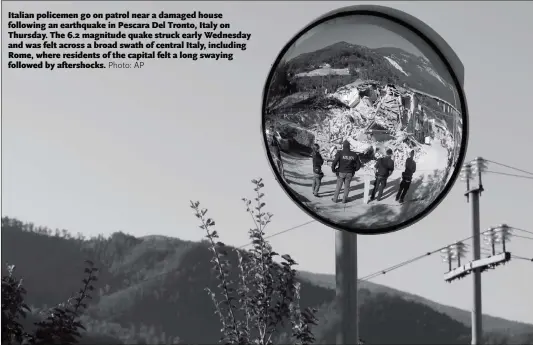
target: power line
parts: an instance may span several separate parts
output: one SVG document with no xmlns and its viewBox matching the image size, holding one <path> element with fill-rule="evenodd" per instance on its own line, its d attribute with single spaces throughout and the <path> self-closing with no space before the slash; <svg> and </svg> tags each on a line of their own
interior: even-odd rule
<svg viewBox="0 0 533 345">
<path fill-rule="evenodd" d="M 485 161 L 508 168 L 514 170 L 531 175 L 533 176 L 533 172 L 531 172 L 514 167 L 504 164 L 496 162 L 491 160 L 485 159 Z"/>
<path fill-rule="evenodd" d="M 362 281 L 369 280 L 385 274 L 407 265 L 414 262 L 438 252 L 443 249 L 447 248 L 450 244 L 427 253 L 426 253 L 392 266 L 365 276 L 360 279 Z M 512 235 L 515 237 L 526 239 L 533 240 L 533 237 L 530 237 L 518 235 Z M 523 229 L 511 227 L 513 229 L 518 231 L 522 231 L 528 233 L 533 234 L 533 232 Z M 469 240 L 474 236 L 469 237 L 464 239 L 456 242 L 461 242 Z M 526 258 L 526 260 L 532 260 L 527 258 Z M 517 257 L 514 254 L 513 257 Z M 488 249 L 483 248 L 486 250 Z"/>
<path fill-rule="evenodd" d="M 265 236 L 264 239 L 266 239 L 274 237 L 279 235 L 296 229 L 304 226 L 311 223 L 316 222 L 315 220 L 311 220 L 311 221 L 306 222 L 292 227 L 273 234 L 271 235 Z M 241 249 L 254 243 L 252 242 L 245 244 L 238 247 L 237 248 L 237 249 Z"/>
<path fill-rule="evenodd" d="M 513 234 L 512 236 L 515 237 L 524 239 L 533 240 L 533 237 L 530 237 L 518 235 Z"/>
<path fill-rule="evenodd" d="M 426 257 L 441 251 L 441 250 L 446 248 L 453 243 L 462 242 L 469 240 L 474 236 L 471 236 L 444 246 L 427 253 L 423 254 L 389 267 L 375 272 L 359 279 L 359 280 L 363 281 L 372 279 L 378 276 L 383 275 L 387 273 L 395 270 Z M 291 227 L 273 234 L 263 237 L 266 239 L 274 237 L 294 230 L 317 221 L 311 219 L 310 221 Z M 142 282 L 149 281 L 174 272 L 172 270 L 167 272 L 163 272 L 159 274 L 154 275 L 148 278 L 142 279 L 137 282 Z M 515 230 L 533 234 L 533 232 L 523 229 L 513 227 L 509 227 Z M 533 240 L 533 237 L 529 237 L 517 235 L 512 235 L 515 237 Z M 252 244 L 253 243 L 248 243 L 235 248 L 237 249 L 241 249 Z M 489 249 L 482 248 L 488 251 Z M 518 257 L 513 255 L 513 257 L 520 258 Z M 527 260 L 531 260 L 526 258 L 525 258 Z"/>
<path fill-rule="evenodd" d="M 152 276 L 137 280 L 135 283 L 138 283 L 151 281 L 160 277 L 166 276 L 176 272 L 173 270 L 169 271 L 163 272 L 156 274 L 152 275 Z M 311 220 L 311 221 L 306 222 L 292 227 L 273 234 L 268 236 L 263 237 L 266 239 L 269 238 L 288 232 L 296 229 L 311 223 L 316 222 L 315 220 Z M 253 243 L 249 243 L 235 248 L 237 249 L 241 249 Z"/>
<path fill-rule="evenodd" d="M 359 279 L 362 281 L 369 280 L 374 278 L 380 275 L 383 275 L 387 273 L 395 270 L 433 254 L 439 252 L 443 249 L 445 249 L 451 244 L 447 244 L 447 245 L 426 253 L 400 263 L 382 270 L 380 270 Z M 466 238 L 452 243 L 463 242 L 471 239 L 474 236 L 471 236 Z"/>
<path fill-rule="evenodd" d="M 533 258 L 529 258 L 515 255 L 513 253 L 512 258 L 524 260 L 533 262 Z"/>
<path fill-rule="evenodd" d="M 504 173 L 500 172 L 490 171 L 486 170 L 485 172 L 495 174 L 503 175 L 513 177 L 523 178 L 528 179 L 533 179 L 533 177 L 526 176 L 514 174 Z"/>
<path fill-rule="evenodd" d="M 533 231 L 531 231 L 519 228 L 513 227 L 509 227 L 514 230 L 519 231 L 533 235 Z"/>
</svg>

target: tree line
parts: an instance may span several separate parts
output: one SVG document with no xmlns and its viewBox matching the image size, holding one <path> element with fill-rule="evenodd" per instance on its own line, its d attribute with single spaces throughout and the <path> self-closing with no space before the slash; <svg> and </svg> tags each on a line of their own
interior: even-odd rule
<svg viewBox="0 0 533 345">
<path fill-rule="evenodd" d="M 200 228 L 205 231 L 205 240 L 212 254 L 213 274 L 218 281 L 218 289 L 212 290 L 206 287 L 207 297 L 212 299 L 214 311 L 219 317 L 221 328 L 221 342 L 227 344 L 271 344 L 282 339 L 289 340 L 295 344 L 310 344 L 316 341 L 311 328 L 319 322 L 315 316 L 316 310 L 308 308 L 300 309 L 300 284 L 296 278 L 295 261 L 288 255 L 280 256 L 280 262 L 274 261 L 279 255 L 274 251 L 265 237 L 264 228 L 271 222 L 272 214 L 264 212 L 263 192 L 263 181 L 254 179 L 255 201 L 253 206 L 251 200 L 243 199 L 247 211 L 253 220 L 254 228 L 248 232 L 253 245 L 249 251 L 236 250 L 238 261 L 235 266 L 231 259 L 228 246 L 219 241 L 213 220 L 206 217 L 207 209 L 202 209 L 199 202 L 190 202 L 195 214 L 201 223 Z M 83 333 L 99 327 L 114 327 L 91 320 L 87 315 L 89 301 L 96 290 L 100 296 L 108 291 L 108 287 L 96 287 L 99 270 L 92 261 L 87 260 L 81 287 L 72 297 L 54 307 L 41 310 L 42 319 L 34 323 L 34 327 L 23 327 L 22 322 L 32 310 L 25 302 L 26 292 L 22 280 L 15 275 L 15 265 L 9 265 L 2 279 L 2 345 L 28 344 L 33 345 L 63 344 L 67 345 L 79 343 Z M 12 227 L 46 236 L 58 237 L 84 244 L 98 244 L 101 249 L 99 257 L 106 259 L 108 254 L 135 244 L 136 238 L 122 233 L 116 233 L 107 239 L 101 235 L 87 239 L 81 233 L 74 237 L 66 230 L 52 230 L 45 227 L 37 227 L 31 223 L 24 223 L 16 219 L 2 217 L 2 227 Z M 155 328 L 142 325 L 147 343 L 178 343 L 179 339 L 156 333 Z M 120 325 L 115 325 L 117 332 L 124 332 Z M 131 329 L 130 338 L 137 332 Z"/>
</svg>

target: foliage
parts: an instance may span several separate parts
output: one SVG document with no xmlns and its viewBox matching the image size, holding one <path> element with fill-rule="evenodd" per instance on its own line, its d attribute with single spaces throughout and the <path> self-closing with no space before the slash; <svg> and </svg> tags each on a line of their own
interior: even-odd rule
<svg viewBox="0 0 533 345">
<path fill-rule="evenodd" d="M 345 42 L 338 42 L 316 51 L 302 54 L 288 61 L 283 68 L 288 71 L 287 75 L 294 76 L 300 73 L 318 69 L 327 64 L 334 69 L 348 69 L 350 75 L 304 76 L 298 76 L 291 79 L 295 91 L 312 91 L 319 90 L 323 93 L 325 88 L 330 92 L 335 91 L 338 87 L 351 83 L 356 80 L 371 80 L 385 84 L 392 84 L 411 87 L 442 98 L 453 104 L 455 97 L 448 83 L 454 83 L 444 72 L 439 77 L 446 80 L 445 84 L 435 78 L 433 71 L 427 71 L 426 67 L 432 68 L 423 58 L 395 48 L 381 48 L 373 49 Z M 398 70 L 385 58 L 395 56 L 397 61 L 403 60 L 400 64 L 403 71 Z"/>
<path fill-rule="evenodd" d="M 20 318 L 26 318 L 26 313 L 30 311 L 29 307 L 24 302 L 24 298 L 26 291 L 22 284 L 22 280 L 17 280 L 14 276 L 14 265 L 7 265 L 8 275 L 2 277 L 2 302 L 1 306 L 2 312 L 2 344 L 12 344 L 21 343 L 29 336 L 24 330 L 22 326 L 19 322 Z"/>
<path fill-rule="evenodd" d="M 39 234 L 35 231 L 41 227 L 35 225 L 30 233 L 28 224 L 11 218 L 2 221 L 2 262 L 17 262 L 16 272 L 24 274 L 24 286 L 28 292 L 25 300 L 33 312 L 20 321 L 26 332 L 33 333 L 34 322 L 39 321 L 37 308 L 46 310 L 64 300 L 79 288 L 79 275 L 85 258 L 90 258 L 99 269 L 97 291 L 101 288 L 104 298 L 100 299 L 94 294 L 88 309 L 79 319 L 85 327 L 79 344 L 175 344 L 179 342 L 189 344 L 214 344 L 220 336 L 220 320 L 213 312 L 212 301 L 199 291 L 207 286 L 215 290 L 218 282 L 210 272 L 212 254 L 207 246 L 210 242 L 206 239 L 201 243 L 157 236 L 136 238 L 137 245 L 132 246 L 116 236 L 101 236 L 83 241 L 90 250 L 81 252 L 77 239 L 65 239 L 60 231 L 59 236 Z M 370 344 L 470 344 L 470 312 L 437 304 L 422 298 L 366 281 L 360 290 L 367 289 L 369 296 L 360 298 L 360 336 Z M 319 324 L 312 329 L 317 344 L 334 344 L 339 316 L 335 303 L 335 276 L 323 274 L 297 272 L 303 290 L 300 302 L 301 308 L 317 307 Z M 484 315 L 484 327 L 488 331 L 508 330 L 509 344 L 533 344 L 523 334 L 532 330 L 531 326 Z M 275 344 L 291 344 L 291 325 L 287 324 L 280 337 L 274 337 Z M 113 261 L 112 275 L 93 250 Z M 237 276 L 237 252 L 228 249 L 230 262 L 235 263 L 232 278 Z M 109 241 L 125 244 L 117 253 L 113 253 L 114 244 Z M 172 254 L 162 255 L 170 248 L 174 248 Z M 9 275 L 3 265 L 2 276 Z"/>
<path fill-rule="evenodd" d="M 399 80 L 398 74 L 386 59 L 380 54 L 368 48 L 343 42 L 337 43 L 313 52 L 302 54 L 288 62 L 286 68 L 293 74 L 310 71 L 319 67 L 324 64 L 329 64 L 331 68 L 338 69 L 348 68 L 350 75 L 336 75 L 308 77 L 299 77 L 295 82 L 299 91 L 310 90 L 321 88 L 326 88 L 330 93 L 339 87 L 347 84 L 359 79 L 367 80 L 371 79 L 380 82 L 398 84 Z"/>
<path fill-rule="evenodd" d="M 312 344 L 315 338 L 311 330 L 312 325 L 316 325 L 315 308 L 300 309 L 300 284 L 296 278 L 295 261 L 288 255 L 281 255 L 281 265 L 273 260 L 279 255 L 272 248 L 265 236 L 265 229 L 271 221 L 273 215 L 264 211 L 265 204 L 261 190 L 264 186 L 261 179 L 252 181 L 256 193 L 255 202 L 243 198 L 247 211 L 252 218 L 255 227 L 248 232 L 253 248 L 245 252 L 237 251 L 238 259 L 238 280 L 234 281 L 231 274 L 232 264 L 228 258 L 227 247 L 223 243 L 218 241 L 218 232 L 214 230 L 215 222 L 210 218 L 206 218 L 207 209 L 201 209 L 199 201 L 190 203 L 201 223 L 200 228 L 206 231 L 206 237 L 210 243 L 209 248 L 212 254 L 213 269 L 219 282 L 219 293 L 206 289 L 213 301 L 216 313 L 220 319 L 223 335 L 221 342 L 228 344 L 273 344 L 273 338 L 281 332 L 286 320 L 290 322 L 294 344 Z"/>
<path fill-rule="evenodd" d="M 96 275 L 98 270 L 91 261 L 86 261 L 87 266 L 85 270 L 86 277 L 82 280 L 83 285 L 76 296 L 61 304 L 47 311 L 48 316 L 44 320 L 34 323 L 37 327 L 32 334 L 25 331 L 19 321 L 26 317 L 26 313 L 31 309 L 25 304 L 24 299 L 26 291 L 22 286 L 22 280 L 17 280 L 14 276 L 14 265 L 8 266 L 8 274 L 2 277 L 2 344 L 9 345 L 20 344 L 43 345 L 57 344 L 68 345 L 78 343 L 79 339 L 81 335 L 80 331 L 85 329 L 79 320 L 82 312 L 87 306 L 86 300 L 91 299 L 90 292 L 94 290 L 93 282 L 97 281 Z"/>
<path fill-rule="evenodd" d="M 295 86 L 290 79 L 287 62 L 281 62 L 275 70 L 272 77 L 269 85 L 268 94 L 269 99 L 274 100 L 278 99 L 294 92 L 295 92 Z"/>
<path fill-rule="evenodd" d="M 294 78 L 293 82 L 295 86 L 296 91 L 301 92 L 309 91 L 313 91 L 317 90 L 319 94 L 324 94 L 326 90 L 331 93 L 335 91 L 339 88 L 348 84 L 352 83 L 358 79 L 358 77 L 353 75 L 328 75 L 324 76 L 310 76 L 300 77 Z"/>
</svg>

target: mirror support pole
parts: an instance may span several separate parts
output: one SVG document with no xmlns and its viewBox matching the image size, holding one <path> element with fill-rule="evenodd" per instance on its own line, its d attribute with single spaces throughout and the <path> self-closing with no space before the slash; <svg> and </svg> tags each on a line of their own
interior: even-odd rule
<svg viewBox="0 0 533 345">
<path fill-rule="evenodd" d="M 336 231 L 335 237 L 336 255 L 336 291 L 337 307 L 340 312 L 341 319 L 338 325 L 336 344 L 340 345 L 355 344 L 359 344 L 358 291 L 357 254 L 357 234 L 344 231 Z"/>
</svg>

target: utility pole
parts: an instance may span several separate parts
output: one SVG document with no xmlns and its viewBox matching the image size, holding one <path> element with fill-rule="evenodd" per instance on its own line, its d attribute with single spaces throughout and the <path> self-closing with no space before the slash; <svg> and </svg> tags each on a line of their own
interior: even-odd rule
<svg viewBox="0 0 533 345">
<path fill-rule="evenodd" d="M 336 344 L 338 345 L 359 344 L 358 327 L 358 284 L 357 261 L 357 234 L 346 231 L 336 231 L 335 245 L 336 247 L 336 288 L 337 306 L 340 310 L 341 320 L 337 333 Z"/>
<path fill-rule="evenodd" d="M 471 195 L 472 201 L 472 224 L 473 251 L 472 263 L 481 259 L 480 252 L 481 252 L 479 202 L 480 195 L 483 190 L 482 180 L 481 179 L 483 170 L 487 168 L 482 158 L 478 157 L 474 159 L 474 161 L 465 165 L 462 170 L 463 179 L 467 181 L 467 190 L 465 194 L 467 201 Z M 472 345 L 478 345 L 482 344 L 482 312 L 481 279 L 481 268 L 473 268 L 473 302 L 471 322 L 472 337 L 471 342 Z M 475 177 L 472 175 L 477 175 L 478 184 L 471 189 L 470 180 Z"/>
<path fill-rule="evenodd" d="M 472 345 L 477 345 L 482 344 L 482 307 L 481 272 L 480 268 L 475 268 L 473 275 L 473 301 L 472 318 L 471 322 L 472 326 Z M 472 261 L 476 261 L 481 258 L 480 254 L 481 250 L 480 231 L 479 199 L 482 188 L 481 182 L 478 187 L 466 192 L 472 195 L 472 224 L 473 246 L 473 254 Z"/>
<path fill-rule="evenodd" d="M 483 191 L 482 174 L 486 168 L 486 164 L 483 158 L 478 157 L 471 162 L 464 165 L 461 172 L 461 179 L 466 181 L 467 190 L 465 194 L 468 203 L 471 196 L 472 212 L 472 237 L 473 241 L 472 260 L 466 264 L 457 268 L 451 269 L 451 260 L 454 254 L 452 246 L 442 251 L 447 256 L 447 260 L 449 264 L 449 271 L 444 275 L 445 281 L 450 282 L 464 277 L 469 274 L 473 274 L 473 301 L 471 326 L 472 334 L 471 345 L 479 345 L 483 343 L 482 310 L 481 273 L 489 268 L 493 268 L 510 260 L 511 256 L 509 252 L 506 252 L 505 243 L 509 236 L 509 228 L 504 224 L 500 225 L 499 229 L 499 234 L 493 233 L 495 231 L 492 227 L 484 234 L 489 241 L 492 247 L 492 255 L 487 258 L 481 258 L 481 244 L 480 221 L 479 198 Z M 503 246 L 503 252 L 496 255 L 495 241 L 500 241 Z M 470 181 L 477 178 L 477 186 L 471 188 Z M 460 253 L 457 253 L 458 261 L 460 258 Z M 453 245 L 457 248 L 458 244 Z"/>
</svg>

